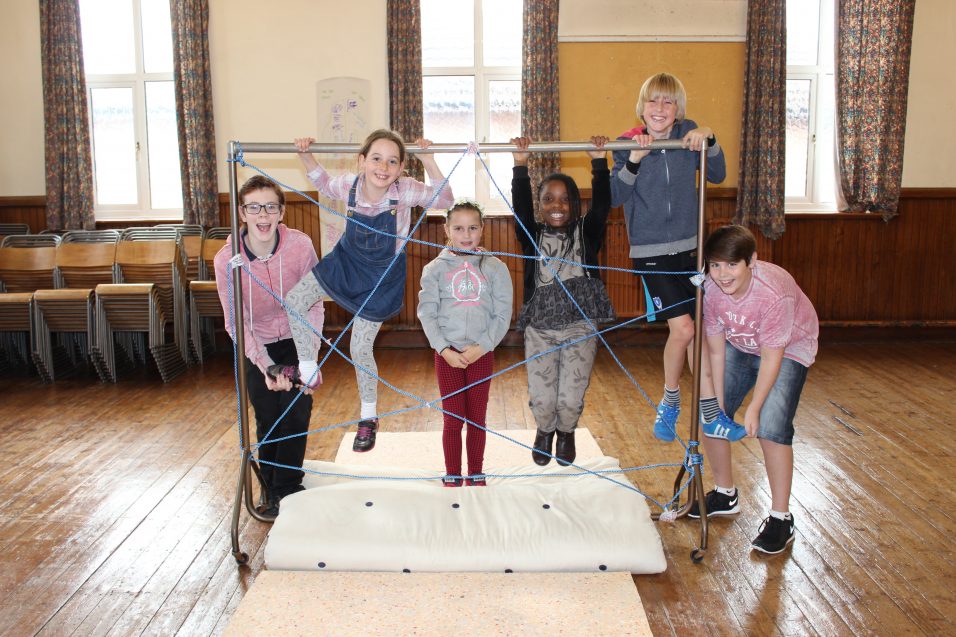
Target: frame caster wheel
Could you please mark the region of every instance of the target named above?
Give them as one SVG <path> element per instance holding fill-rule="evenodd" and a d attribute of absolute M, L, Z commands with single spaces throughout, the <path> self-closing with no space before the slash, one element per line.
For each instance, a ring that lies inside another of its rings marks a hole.
<path fill-rule="evenodd" d="M 698 549 L 693 549 L 690 554 L 691 560 L 696 564 L 701 563 L 706 555 L 706 550 Z"/>
<path fill-rule="evenodd" d="M 247 564 L 249 560 L 248 554 L 244 552 L 240 552 L 238 553 L 233 553 L 234 557 L 237 564 L 242 565 Z"/>

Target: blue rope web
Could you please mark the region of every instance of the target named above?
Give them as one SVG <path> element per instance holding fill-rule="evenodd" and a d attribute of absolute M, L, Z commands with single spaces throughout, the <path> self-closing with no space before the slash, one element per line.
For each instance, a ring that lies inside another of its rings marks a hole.
<path fill-rule="evenodd" d="M 444 410 L 440 404 L 445 400 L 542 357 L 592 338 L 597 338 L 632 385 L 654 412 L 657 406 L 615 353 L 605 338 L 607 333 L 627 327 L 647 318 L 647 313 L 602 329 L 593 323 L 568 290 L 554 267 L 566 264 L 587 269 L 624 272 L 634 274 L 659 274 L 696 277 L 700 274 L 695 271 L 646 271 L 606 266 L 594 266 L 557 257 L 545 257 L 535 242 L 532 230 L 526 227 L 497 183 L 488 165 L 478 149 L 469 149 L 459 157 L 424 208 L 430 208 L 464 158 L 473 152 L 487 172 L 495 189 L 508 206 L 514 220 L 535 247 L 536 256 L 490 251 L 475 252 L 461 250 L 465 254 L 477 254 L 539 261 L 551 274 L 554 282 L 561 286 L 575 308 L 591 329 L 590 334 L 568 341 L 497 371 L 486 377 L 451 393 L 433 400 L 427 400 L 396 386 L 353 360 L 338 347 L 340 341 L 377 290 L 408 244 L 413 243 L 441 250 L 447 246 L 418 239 L 413 236 L 427 216 L 422 213 L 407 236 L 381 231 L 329 207 L 300 190 L 281 181 L 245 160 L 242 148 L 238 143 L 236 157 L 229 160 L 256 172 L 288 191 L 296 193 L 328 213 L 377 233 L 402 242 L 401 247 L 352 318 L 333 341 L 326 338 L 304 317 L 291 308 L 249 269 L 249 265 L 234 257 L 232 266 L 241 268 L 253 283 L 259 286 L 287 311 L 292 319 L 299 321 L 329 347 L 318 363 L 319 371 L 333 353 L 348 363 L 398 394 L 415 402 L 414 406 L 378 413 L 377 418 L 393 416 L 425 408 L 453 416 L 467 424 L 527 450 L 554 458 L 552 454 L 533 448 L 498 431 L 487 428 L 464 417 Z M 681 463 L 662 463 L 609 470 L 593 470 L 569 462 L 577 472 L 568 473 L 486 474 L 470 476 L 449 476 L 460 478 L 486 478 L 579 477 L 589 475 L 637 493 L 663 510 L 662 518 L 670 511 L 703 465 L 702 455 L 698 451 L 699 441 L 685 441 L 677 434 L 676 440 L 684 450 L 684 457 Z M 686 472 L 686 479 L 675 492 L 671 499 L 662 503 L 628 482 L 614 479 L 620 473 L 665 468 L 683 468 Z M 258 443 L 250 443 L 250 450 L 255 451 L 267 444 L 273 444 L 301 436 L 307 436 L 357 424 L 361 419 L 346 421 L 282 437 L 271 437 L 275 429 L 303 394 L 301 390 Z M 317 476 L 366 480 L 415 481 L 444 479 L 446 474 L 427 477 L 374 476 L 327 472 L 257 459 L 260 464 L 310 473 Z M 227 279 L 227 294 L 230 307 L 229 322 L 232 335 L 236 333 L 233 281 L 230 275 Z M 237 412 L 241 419 L 241 405 L 239 398 L 238 348 L 233 340 L 234 375 L 237 392 Z M 694 301 L 692 297 L 656 310 L 660 312 Z M 242 429 L 239 425 L 240 446 L 244 448 Z"/>

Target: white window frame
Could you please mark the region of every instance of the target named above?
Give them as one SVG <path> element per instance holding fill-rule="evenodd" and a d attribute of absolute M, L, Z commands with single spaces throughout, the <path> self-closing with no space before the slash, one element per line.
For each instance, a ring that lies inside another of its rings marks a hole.
<path fill-rule="evenodd" d="M 474 77 L 475 97 L 475 139 L 462 141 L 475 141 L 479 143 L 500 142 L 508 140 L 490 140 L 490 107 L 490 84 L 495 81 L 518 81 L 520 86 L 522 70 L 520 64 L 516 66 L 483 66 L 483 0 L 474 0 L 474 26 L 475 30 L 474 45 L 473 66 L 456 66 L 452 67 L 432 66 L 422 66 L 422 78 L 431 76 L 448 77 Z M 491 177 L 476 157 L 475 162 L 475 197 L 485 208 L 485 213 L 496 214 L 511 214 L 506 203 L 491 199 Z M 502 189 L 506 197 L 510 196 L 510 183 L 498 184 Z"/>
<path fill-rule="evenodd" d="M 819 89 L 823 82 L 827 82 L 834 87 L 835 79 L 834 71 L 835 61 L 834 50 L 826 51 L 827 37 L 831 45 L 835 45 L 832 36 L 826 36 L 827 31 L 832 32 L 833 21 L 835 20 L 834 0 L 813 0 L 819 3 L 818 20 L 817 65 L 787 65 L 787 80 L 809 80 L 810 84 L 808 122 L 808 138 L 805 193 L 801 196 L 787 196 L 785 200 L 785 212 L 836 212 L 835 194 L 832 201 L 828 201 L 820 190 L 821 175 L 826 171 L 836 174 L 835 148 L 818 141 L 818 126 L 822 112 L 822 95 Z M 799 10 L 798 4 L 803 4 L 807 0 L 788 0 L 787 10 Z M 830 115 L 835 123 L 835 112 Z"/>
<path fill-rule="evenodd" d="M 146 83 L 157 81 L 174 81 L 174 72 L 160 73 L 146 73 L 144 67 L 141 1 L 131 0 L 133 16 L 133 35 L 136 72 L 125 74 L 86 74 L 86 93 L 91 143 L 94 144 L 92 96 L 94 89 L 111 88 L 131 88 L 133 92 L 133 115 L 136 150 L 137 203 L 101 205 L 96 199 L 97 192 L 95 162 L 95 147 L 93 151 L 94 167 L 93 171 L 94 187 L 94 216 L 97 221 L 139 221 L 144 219 L 162 221 L 183 221 L 183 208 L 152 208 L 149 162 L 146 104 Z"/>

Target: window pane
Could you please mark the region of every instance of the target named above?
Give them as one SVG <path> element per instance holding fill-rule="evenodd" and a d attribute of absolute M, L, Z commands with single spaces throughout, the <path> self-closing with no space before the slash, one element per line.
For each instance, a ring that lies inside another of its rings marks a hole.
<path fill-rule="evenodd" d="M 512 138 L 520 135 L 520 81 L 489 81 L 489 141 L 498 143 L 507 142 Z M 501 201 L 498 188 L 510 199 L 510 181 L 512 174 L 513 159 L 510 153 L 489 153 L 485 158 L 489 165 L 495 184 L 489 184 L 489 201 Z"/>
<path fill-rule="evenodd" d="M 807 195 L 806 188 L 809 134 L 809 104 L 811 84 L 810 80 L 787 80 L 786 154 L 785 197 L 803 197 Z"/>
<path fill-rule="evenodd" d="M 821 76 L 817 86 L 818 96 L 816 114 L 816 125 L 815 162 L 817 167 L 815 173 L 815 188 L 814 199 L 819 202 L 828 204 L 836 202 L 836 183 L 834 123 L 835 108 L 834 99 L 835 87 L 833 74 Z"/>
<path fill-rule="evenodd" d="M 141 0 L 141 5 L 144 69 L 146 73 L 168 73 L 173 72 L 173 58 L 170 11 L 170 5 L 169 0 Z"/>
<path fill-rule="evenodd" d="M 473 76 L 425 76 L 423 80 L 424 131 L 425 137 L 437 143 L 459 143 L 475 140 L 475 91 Z M 451 178 L 450 182 L 456 197 L 475 196 L 474 179 L 475 162 L 466 156 L 461 162 Z M 452 165 L 458 160 L 459 155 L 452 153 L 436 153 L 435 157 L 444 174 L 448 176 Z"/>
<path fill-rule="evenodd" d="M 83 47 L 84 67 L 86 74 L 111 74 L 134 73 L 136 69 L 133 32 L 132 0 L 80 0 L 81 35 Z"/>
<path fill-rule="evenodd" d="M 174 84 L 171 80 L 161 82 L 146 82 L 147 134 L 148 138 L 151 208 L 182 208 L 182 197 L 175 104 Z"/>
<path fill-rule="evenodd" d="M 133 118 L 133 92 L 131 88 L 93 88 L 91 92 L 92 137 L 94 165 L 96 180 L 96 202 L 100 205 L 137 204 L 136 147 Z"/>
<path fill-rule="evenodd" d="M 789 0 L 787 10 L 787 65 L 817 65 L 819 25 L 819 0 L 801 1 L 797 3 Z"/>
<path fill-rule="evenodd" d="M 473 0 L 421 0 L 422 57 L 423 67 L 435 66 L 468 67 L 474 66 L 474 9 Z"/>
<path fill-rule="evenodd" d="M 511 0 L 482 0 L 482 11 L 483 65 L 488 66 L 513 66 L 517 67 L 521 65 L 522 38 L 522 3 Z"/>

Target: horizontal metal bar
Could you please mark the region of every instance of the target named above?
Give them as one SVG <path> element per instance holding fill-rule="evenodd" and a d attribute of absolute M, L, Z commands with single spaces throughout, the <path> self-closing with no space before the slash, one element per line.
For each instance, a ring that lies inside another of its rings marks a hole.
<path fill-rule="evenodd" d="M 531 144 L 527 150 L 532 153 L 551 152 L 592 151 L 598 148 L 589 142 L 558 142 L 536 142 Z M 296 153 L 298 148 L 292 143 L 243 143 L 230 141 L 230 148 L 241 148 L 244 153 Z M 317 143 L 310 144 L 309 151 L 315 153 L 357 154 L 361 148 L 361 144 L 331 143 Z M 462 153 L 469 150 L 470 144 L 432 144 L 427 150 L 433 153 Z M 514 144 L 506 143 L 483 143 L 476 146 L 481 153 L 505 152 L 515 152 L 516 148 Z M 627 150 L 646 148 L 633 141 L 609 141 L 603 148 L 608 151 Z M 654 149 L 683 149 L 682 140 L 659 140 L 653 142 L 649 148 Z M 421 149 L 418 146 L 409 144 L 405 147 L 411 154 Z"/>

